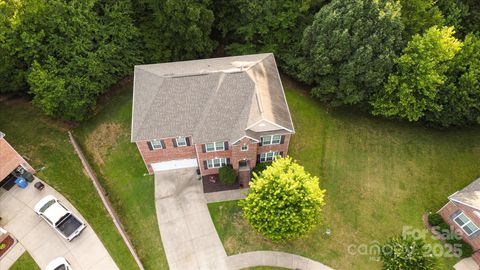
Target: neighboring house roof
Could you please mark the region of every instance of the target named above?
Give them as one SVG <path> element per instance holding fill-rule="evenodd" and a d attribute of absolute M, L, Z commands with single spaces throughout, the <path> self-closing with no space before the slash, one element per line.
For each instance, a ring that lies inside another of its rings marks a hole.
<path fill-rule="evenodd" d="M 26 164 L 26 162 L 15 150 L 3 137 L 6 135 L 0 132 L 0 181 L 6 177 L 20 165 L 22 164 Z"/>
<path fill-rule="evenodd" d="M 480 178 L 477 179 L 470 184 L 464 188 L 462 190 L 458 191 L 450 196 L 449 199 L 466 205 L 480 210 Z"/>
<path fill-rule="evenodd" d="M 234 142 L 245 136 L 257 137 L 249 127 L 263 121 L 279 130 L 289 133 L 293 133 L 294 129 L 283 88 L 273 54 L 248 55 L 158 64 L 135 66 L 132 130 L 132 142 L 178 136 L 192 136 L 194 143 L 202 143 L 223 140 Z"/>

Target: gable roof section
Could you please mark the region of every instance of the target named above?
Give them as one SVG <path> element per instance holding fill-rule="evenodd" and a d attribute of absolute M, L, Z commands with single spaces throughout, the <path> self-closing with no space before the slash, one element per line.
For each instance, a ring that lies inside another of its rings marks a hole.
<path fill-rule="evenodd" d="M 477 209 L 480 210 L 480 178 L 477 179 L 470 184 L 461 190 L 449 196 L 449 199 L 459 203 L 465 204 L 466 205 Z"/>
<path fill-rule="evenodd" d="M 238 56 L 148 65 L 135 66 L 133 110 L 131 138 L 132 142 L 170 137 L 183 136 L 192 136 L 194 143 L 201 143 L 224 140 L 233 141 L 252 132 L 247 129 L 251 125 L 262 120 L 272 122 L 282 130 L 293 133 L 293 125 L 273 54 L 259 54 L 255 55 Z"/>
<path fill-rule="evenodd" d="M 6 177 L 20 165 L 22 164 L 26 164 L 26 162 L 16 151 L 3 137 L 6 136 L 0 132 L 0 181 Z"/>

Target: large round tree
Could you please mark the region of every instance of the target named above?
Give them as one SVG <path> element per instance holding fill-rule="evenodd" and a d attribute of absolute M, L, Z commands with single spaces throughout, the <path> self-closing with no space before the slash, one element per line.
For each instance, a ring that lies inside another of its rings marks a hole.
<path fill-rule="evenodd" d="M 286 158 L 277 158 L 273 163 L 258 175 L 254 173 L 254 178 L 250 185 L 250 190 L 246 198 L 240 202 L 240 206 L 243 208 L 244 216 L 256 231 L 265 236 L 275 241 L 283 240 L 287 240 L 300 237 L 306 234 L 319 223 L 321 215 L 320 214 L 324 201 L 324 196 L 325 190 L 321 190 L 319 186 L 319 179 L 306 172 L 303 167 L 288 157 Z"/>
<path fill-rule="evenodd" d="M 383 85 L 394 64 L 394 60 L 402 47 L 401 39 L 403 27 L 400 15 L 400 6 L 397 1 L 383 0 L 334 0 L 322 8 L 315 16 L 313 24 L 305 29 L 303 43 L 306 59 L 301 75 L 302 79 L 308 83 L 314 84 L 312 94 L 320 99 L 333 105 L 354 104 L 366 104 L 372 93 L 383 89 Z"/>

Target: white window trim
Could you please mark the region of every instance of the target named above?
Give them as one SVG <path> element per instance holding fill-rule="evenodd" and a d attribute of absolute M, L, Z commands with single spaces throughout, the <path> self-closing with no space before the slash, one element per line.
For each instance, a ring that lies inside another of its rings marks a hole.
<path fill-rule="evenodd" d="M 205 146 L 205 151 L 208 152 L 224 151 L 225 149 L 225 142 L 214 142 L 212 143 L 206 143 Z M 208 144 L 212 144 L 214 145 L 214 149 L 212 150 L 208 150 L 207 144 L 208 146 Z M 219 144 L 221 143 L 222 145 L 222 147 L 217 148 L 217 143 Z"/>
<path fill-rule="evenodd" d="M 281 141 L 282 135 L 276 135 L 278 134 L 274 135 L 261 136 L 261 141 L 262 145 L 276 145 L 281 144 Z M 273 139 L 275 136 L 279 136 L 279 138 L 278 142 L 274 142 Z M 266 138 L 269 138 L 269 143 L 265 143 L 264 139 Z"/>
<path fill-rule="evenodd" d="M 463 211 L 461 212 L 453 218 L 453 221 L 469 236 L 470 236 L 480 230 L 479 229 L 479 228 Z M 473 232 L 469 234 L 464 228 L 465 227 L 470 224 L 471 222 L 477 229 L 473 231 Z M 457 223 L 456 219 L 461 215 L 463 215 L 467 220 L 468 221 L 464 223 L 466 224 L 461 225 L 458 223 Z"/>
<path fill-rule="evenodd" d="M 183 147 L 188 146 L 187 142 L 186 137 L 179 137 L 177 138 L 175 138 L 177 147 Z M 184 144 L 180 144 L 179 142 L 179 138 L 181 141 L 183 139 Z"/>
<path fill-rule="evenodd" d="M 227 165 L 227 159 L 225 158 L 213 158 L 215 159 L 211 159 L 207 160 L 207 168 L 209 169 L 214 168 L 218 168 L 223 167 Z M 215 166 L 215 161 L 219 160 L 219 166 Z"/>
<path fill-rule="evenodd" d="M 161 141 L 161 140 L 154 139 L 150 141 L 150 145 L 151 145 L 153 150 L 156 150 L 163 149 L 163 147 Z M 155 143 L 159 143 L 158 144 L 156 147 Z"/>
<path fill-rule="evenodd" d="M 249 148 L 247 144 L 244 144 L 242 145 L 240 150 L 243 152 L 248 151 L 248 147 Z M 243 148 L 246 147 L 246 149 Z"/>
<path fill-rule="evenodd" d="M 280 152 L 269 152 L 265 153 L 261 153 L 260 156 L 260 161 L 261 163 L 266 162 L 270 162 L 274 160 L 276 158 L 274 157 L 280 156 Z M 268 154 L 272 154 L 272 156 L 270 160 L 269 159 Z"/>

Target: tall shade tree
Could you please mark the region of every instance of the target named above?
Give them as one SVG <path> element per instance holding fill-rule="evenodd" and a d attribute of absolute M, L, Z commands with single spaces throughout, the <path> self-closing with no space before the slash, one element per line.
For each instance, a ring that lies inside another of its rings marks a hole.
<path fill-rule="evenodd" d="M 441 111 L 426 112 L 426 120 L 437 125 L 445 126 L 456 125 L 461 125 L 480 124 L 480 36 L 471 33 L 467 35 L 463 44 L 461 51 L 455 56 L 446 73 L 447 79 L 444 85 L 440 89 L 438 95 L 438 102 L 442 107 Z"/>
<path fill-rule="evenodd" d="M 390 75 L 384 91 L 378 94 L 373 104 L 373 113 L 377 115 L 381 115 L 389 117 L 398 117 L 406 119 L 410 121 L 416 121 L 424 117 L 427 112 L 432 113 L 440 112 L 442 109 L 442 105 L 438 100 L 439 90 L 445 83 L 447 79 L 446 73 L 449 67 L 450 62 L 460 50 L 462 43 L 457 38 L 453 37 L 454 31 L 453 27 L 448 27 L 438 28 L 434 26 L 429 29 L 422 35 L 415 35 L 404 50 L 402 56 L 396 61 L 397 65 L 397 71 Z"/>
<path fill-rule="evenodd" d="M 88 111 L 95 105 L 97 96 L 120 78 L 131 72 L 132 66 L 138 59 L 135 49 L 136 47 L 137 31 L 130 16 L 131 5 L 128 0 L 117 1 L 83 0 L 73 0 L 69 1 L 57 0 L 46 1 L 26 0 L 24 1 L 8 1 L 7 5 L 13 2 L 17 2 L 14 11 L 9 13 L 7 21 L 3 47 L 8 54 L 14 70 L 23 76 L 10 85 L 19 85 L 18 81 L 27 81 L 30 92 L 33 96 L 33 102 L 48 115 L 73 120 L 82 120 Z"/>
<path fill-rule="evenodd" d="M 437 25 L 443 25 L 444 19 L 440 10 L 436 4 L 437 0 L 400 0 L 402 8 L 401 7 L 402 20 L 404 24 L 405 28 L 404 37 L 407 41 L 412 36 L 416 34 L 421 34 L 427 29 L 433 26 Z"/>
<path fill-rule="evenodd" d="M 215 35 L 220 41 L 220 46 L 226 46 L 225 50 L 227 54 L 231 55 L 256 53 L 263 52 L 271 52 L 275 54 L 283 70 L 291 71 L 289 75 L 296 75 L 294 71 L 299 64 L 301 55 L 301 42 L 303 31 L 307 25 L 311 24 L 315 12 L 324 4 L 324 0 L 282 0 L 284 1 L 272 0 L 261 1 L 255 0 L 222 0 L 215 1 L 214 10 L 215 16 L 214 31 Z"/>
<path fill-rule="evenodd" d="M 308 233 L 320 222 L 321 210 L 324 204 L 324 198 L 325 190 L 321 190 L 319 186 L 319 179 L 305 172 L 304 168 L 290 158 L 278 158 L 268 167 L 258 175 L 254 173 L 254 178 L 250 185 L 250 189 L 246 198 L 240 202 L 245 218 L 257 232 L 275 241 L 294 239 L 302 236 Z"/>
<path fill-rule="evenodd" d="M 393 66 L 397 54 L 401 49 L 401 36 L 403 28 L 400 16 L 400 7 L 397 1 L 361 0 L 334 0 L 325 6 L 316 14 L 312 25 L 306 28 L 303 39 L 303 43 L 306 57 L 302 70 L 301 78 L 306 82 L 314 85 L 312 92 L 314 96 L 333 105 L 354 104 L 366 104 L 374 93 L 382 89 L 384 83 Z"/>
<path fill-rule="evenodd" d="M 135 11 L 138 25 L 142 33 L 144 45 L 145 58 L 147 62 L 162 62 L 192 59 L 209 56 L 215 48 L 216 44 L 210 37 L 214 16 L 211 6 L 212 4 L 210 0 L 168 0 L 162 1 L 150 0 L 136 1 Z"/>

